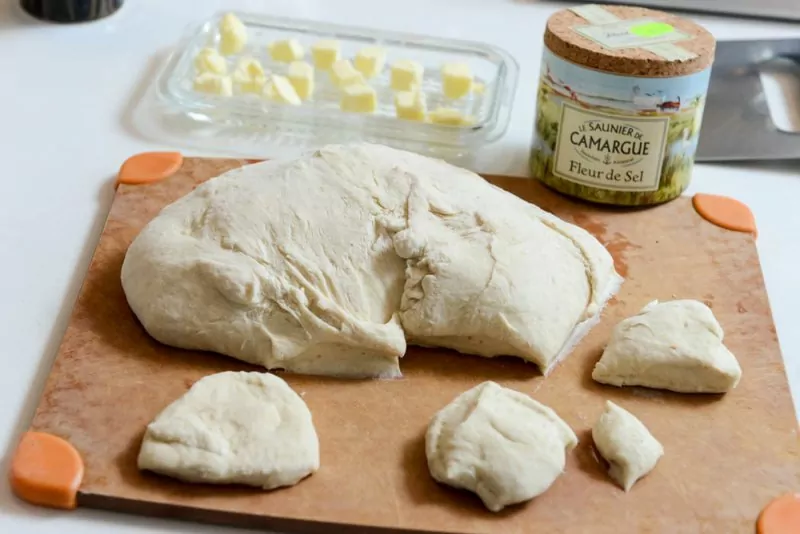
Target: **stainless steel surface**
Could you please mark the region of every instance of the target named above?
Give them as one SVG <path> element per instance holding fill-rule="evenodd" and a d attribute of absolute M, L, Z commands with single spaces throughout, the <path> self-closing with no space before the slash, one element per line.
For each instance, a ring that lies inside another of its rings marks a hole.
<path fill-rule="evenodd" d="M 719 41 L 712 72 L 697 154 L 696 161 L 768 160 L 800 159 L 800 134 L 780 131 L 772 121 L 760 76 L 761 67 L 774 59 L 785 58 L 796 62 L 800 61 L 800 39 L 787 40 L 757 41 Z"/>
<path fill-rule="evenodd" d="M 719 14 L 793 21 L 800 21 L 800 0 L 604 0 L 605 3 L 620 3 L 628 5 L 636 5 L 661 9 L 703 12 Z"/>

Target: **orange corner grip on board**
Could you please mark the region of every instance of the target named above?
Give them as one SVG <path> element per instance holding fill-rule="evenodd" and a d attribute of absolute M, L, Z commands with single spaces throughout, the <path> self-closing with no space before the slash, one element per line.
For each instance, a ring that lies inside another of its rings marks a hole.
<path fill-rule="evenodd" d="M 693 196 L 693 205 L 698 214 L 710 222 L 723 228 L 735 231 L 750 233 L 756 238 L 758 233 L 753 213 L 744 203 L 729 197 L 698 193 Z"/>
<path fill-rule="evenodd" d="M 129 157 L 122 165 L 117 176 L 117 184 L 138 185 L 152 183 L 169 177 L 179 170 L 183 162 L 183 156 L 178 152 L 145 152 Z"/>
<path fill-rule="evenodd" d="M 14 454 L 9 475 L 11 488 L 18 497 L 33 504 L 62 509 L 72 509 L 76 507 L 77 492 L 84 474 L 84 464 L 79 454 L 73 446 L 62 438 L 46 433 L 30 431 L 24 434 Z"/>
<path fill-rule="evenodd" d="M 757 523 L 757 530 L 758 534 L 796 534 L 800 532 L 800 493 L 784 495 L 773 500 L 764 508 L 759 516 Z"/>

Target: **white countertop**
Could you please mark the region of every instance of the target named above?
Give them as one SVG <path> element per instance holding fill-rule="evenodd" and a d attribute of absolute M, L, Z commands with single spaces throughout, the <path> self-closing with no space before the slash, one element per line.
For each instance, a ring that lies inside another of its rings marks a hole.
<path fill-rule="evenodd" d="M 177 148 L 159 145 L 142 138 L 125 123 L 125 112 L 153 76 L 153 58 L 173 46 L 183 30 L 222 8 L 290 16 L 490 42 L 512 52 L 522 69 L 513 120 L 505 138 L 482 151 L 474 171 L 526 176 L 543 29 L 547 15 L 565 4 L 518 0 L 405 1 L 353 0 L 234 1 L 194 0 L 130 0 L 114 17 L 91 24 L 62 26 L 39 23 L 21 12 L 15 0 L 0 0 L 0 86 L 3 183 L 0 217 L 0 359 L 3 371 L 0 376 L 0 472 L 7 473 L 10 454 L 30 421 L 112 199 L 114 174 L 123 160 L 139 151 Z M 691 190 L 730 195 L 751 206 L 759 228 L 758 246 L 771 304 L 797 407 L 800 403 L 800 314 L 795 307 L 800 298 L 800 242 L 794 232 L 800 231 L 800 161 L 777 165 L 697 165 Z M 47 511 L 18 502 L 4 481 L 0 486 L 0 532 L 73 534 L 166 532 L 235 533 L 243 531 L 78 509 L 74 512 Z M 800 37 L 800 25 L 695 16 L 720 39 Z"/>

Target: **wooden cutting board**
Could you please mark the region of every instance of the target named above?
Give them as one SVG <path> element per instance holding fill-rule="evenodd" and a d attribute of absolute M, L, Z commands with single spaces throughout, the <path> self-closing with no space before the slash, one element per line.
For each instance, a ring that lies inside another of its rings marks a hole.
<path fill-rule="evenodd" d="M 164 207 L 207 179 L 245 163 L 241 160 L 186 158 L 175 175 L 155 184 L 120 186 L 30 429 L 64 437 L 82 456 L 85 468 L 77 496 L 77 505 L 144 514 L 253 527 L 310 532 L 364 531 L 367 527 L 403 531 L 521 534 L 525 533 L 753 533 L 756 516 L 773 497 L 800 489 L 800 454 L 795 416 L 752 234 L 724 230 L 699 217 L 686 197 L 646 211 L 617 211 L 576 203 L 546 190 L 533 181 L 491 176 L 490 181 L 594 233 L 608 248 L 626 282 L 591 333 L 547 379 L 542 378 L 534 366 L 512 358 L 485 359 L 411 346 L 400 364 L 405 378 L 393 381 L 345 380 L 281 374 L 304 398 L 312 412 L 321 443 L 321 470 L 292 488 L 269 492 L 245 488 L 186 484 L 137 470 L 136 459 L 145 426 L 195 381 L 214 372 L 254 368 L 217 354 L 180 350 L 161 345 L 148 336 L 129 309 L 119 279 L 125 251 L 140 229 Z M 474 495 L 439 485 L 429 477 L 424 452 L 424 432 L 431 416 L 460 393 L 487 379 L 529 394 L 556 410 L 577 433 L 581 443 L 568 457 L 565 474 L 542 496 L 498 514 L 488 512 Z M 744 371 L 740 385 L 728 395 L 684 395 L 638 388 L 615 388 L 594 383 L 590 374 L 615 324 L 653 299 L 694 298 L 708 303 L 725 329 L 727 346 L 736 354 Z M 590 430 L 609 398 L 639 416 L 667 450 L 656 469 L 626 494 L 610 481 L 592 446 Z"/>

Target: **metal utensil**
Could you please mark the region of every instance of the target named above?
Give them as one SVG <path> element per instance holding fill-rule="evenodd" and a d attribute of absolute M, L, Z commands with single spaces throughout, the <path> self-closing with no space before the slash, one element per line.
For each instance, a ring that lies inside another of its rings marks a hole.
<path fill-rule="evenodd" d="M 768 62 L 783 58 L 800 64 L 800 39 L 778 40 L 723 41 L 718 42 L 716 56 L 711 77 L 696 160 L 709 162 L 716 161 L 800 159 L 800 134 L 782 131 L 777 128 L 771 118 L 760 75 L 761 70 Z"/>

